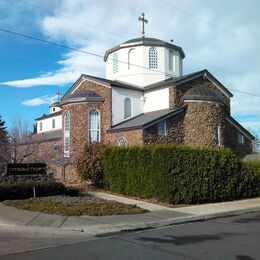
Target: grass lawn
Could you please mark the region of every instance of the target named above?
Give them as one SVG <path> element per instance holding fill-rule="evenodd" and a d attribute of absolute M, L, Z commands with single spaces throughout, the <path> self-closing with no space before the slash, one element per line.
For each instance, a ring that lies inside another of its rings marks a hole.
<path fill-rule="evenodd" d="M 82 215 L 99 216 L 112 215 L 133 214 L 137 214 L 146 213 L 150 211 L 137 207 L 136 205 L 128 205 L 112 201 L 108 201 L 104 200 L 96 202 L 97 201 L 86 201 L 70 202 L 66 201 L 64 202 L 55 200 L 50 197 L 45 199 L 31 199 L 11 201 L 12 200 L 5 201 L 3 202 L 6 206 L 10 206 L 25 210 L 38 211 L 50 214 L 55 214 L 67 216 L 78 216 Z"/>

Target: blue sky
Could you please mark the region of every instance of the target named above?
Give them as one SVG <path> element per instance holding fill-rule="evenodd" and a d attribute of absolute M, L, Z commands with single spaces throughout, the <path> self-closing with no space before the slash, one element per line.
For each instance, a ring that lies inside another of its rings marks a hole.
<path fill-rule="evenodd" d="M 94 1 L 86 0 L 58 0 L 54 1 L 46 0 L 0 0 L 0 28 L 6 29 L 92 52 L 103 56 L 106 50 L 126 40 L 140 36 L 140 25 L 137 18 L 144 11 L 149 21 L 146 27 L 146 35 L 168 41 L 173 38 L 175 44 L 182 47 L 186 55 L 184 62 L 184 74 L 189 73 L 206 68 L 224 84 L 234 95 L 232 102 L 232 114 L 241 124 L 260 136 L 260 97 L 240 93 L 232 90 L 248 92 L 260 96 L 260 32 L 259 28 L 260 20 L 259 12 L 260 2 L 256 0 L 245 1 L 239 0 L 216 1 L 200 0 L 167 1 L 161 0 L 145 0 L 141 1 L 113 0 L 109 1 L 101 0 Z M 0 32 L 0 114 L 10 127 L 14 118 L 19 115 L 32 125 L 34 119 L 48 112 L 48 104 L 55 100 L 55 93 L 58 89 L 64 94 L 82 73 L 99 76 L 105 76 L 105 65 L 102 59 L 75 51 L 65 49 Z"/>

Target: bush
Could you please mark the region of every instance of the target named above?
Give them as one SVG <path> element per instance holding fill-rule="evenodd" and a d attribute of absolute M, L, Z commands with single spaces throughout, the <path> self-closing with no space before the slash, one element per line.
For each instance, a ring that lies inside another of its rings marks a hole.
<path fill-rule="evenodd" d="M 36 197 L 40 197 L 49 196 L 59 195 L 78 196 L 79 194 L 79 190 L 75 188 L 69 187 L 64 186 L 62 183 L 52 182 L 28 182 L 24 183 L 18 183 L 14 184 L 2 183 L 0 185 L 0 201 L 6 200 L 23 199 L 30 198 L 34 196 L 33 193 L 33 187 L 35 187 L 36 193 Z"/>
<path fill-rule="evenodd" d="M 111 147 L 106 149 L 104 157 L 104 179 L 105 187 L 111 191 L 146 198 L 154 198 L 172 203 L 193 203 L 216 202 L 258 196 L 260 195 L 259 187 L 260 175 L 255 166 L 244 164 L 228 149 L 194 148 L 182 146 L 168 145 L 151 145 L 139 147 Z"/>
<path fill-rule="evenodd" d="M 102 181 L 103 179 L 103 157 L 105 149 L 105 146 L 100 144 L 86 144 L 83 151 L 77 162 L 77 172 L 81 179 L 86 180 L 90 180 L 96 188 L 97 187 L 102 187 L 103 183 Z"/>

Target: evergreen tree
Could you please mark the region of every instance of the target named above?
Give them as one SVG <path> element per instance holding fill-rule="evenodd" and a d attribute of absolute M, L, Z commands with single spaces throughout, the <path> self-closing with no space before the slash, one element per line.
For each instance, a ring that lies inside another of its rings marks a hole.
<path fill-rule="evenodd" d="M 1 115 L 0 116 L 0 144 L 3 145 L 7 143 L 8 142 L 7 133 L 5 125 L 5 121 L 3 121 Z"/>
<path fill-rule="evenodd" d="M 7 162 L 9 158 L 9 148 L 8 135 L 5 124 L 5 121 L 3 121 L 1 115 L 0 116 L 0 175 L 5 172 L 4 171 L 5 167 L 4 166 Z"/>

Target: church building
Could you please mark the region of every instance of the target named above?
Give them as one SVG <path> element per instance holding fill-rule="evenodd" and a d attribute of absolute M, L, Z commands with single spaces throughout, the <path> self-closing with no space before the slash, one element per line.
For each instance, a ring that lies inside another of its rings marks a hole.
<path fill-rule="evenodd" d="M 43 149 L 51 150 L 56 145 L 61 145 L 63 156 L 69 158 L 82 149 L 85 144 L 94 142 L 119 146 L 161 143 L 169 143 L 202 147 L 228 147 L 241 157 L 251 152 L 253 136 L 231 116 L 230 98 L 234 95 L 206 69 L 189 74 L 183 76 L 183 62 L 185 54 L 182 48 L 172 43 L 144 36 L 144 27 L 142 37 L 129 40 L 106 51 L 104 58 L 106 65 L 106 79 L 89 75 L 83 73 L 59 101 L 50 105 L 50 114 L 37 118 L 37 133 L 34 138 L 42 143 Z M 143 28 L 146 21 L 143 14 L 139 18 L 142 22 Z"/>

